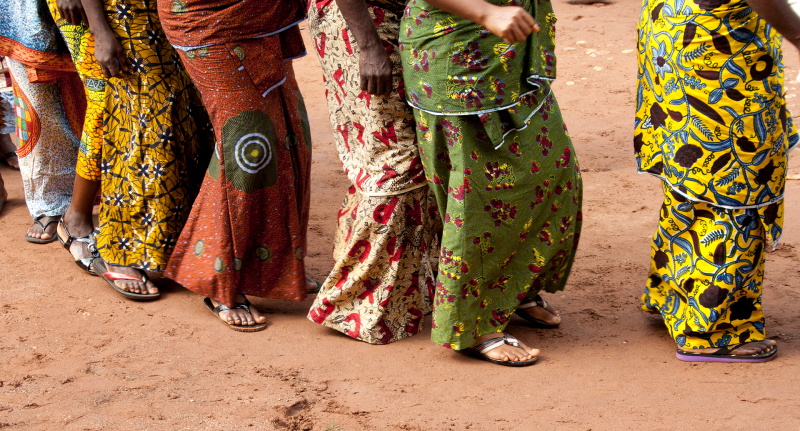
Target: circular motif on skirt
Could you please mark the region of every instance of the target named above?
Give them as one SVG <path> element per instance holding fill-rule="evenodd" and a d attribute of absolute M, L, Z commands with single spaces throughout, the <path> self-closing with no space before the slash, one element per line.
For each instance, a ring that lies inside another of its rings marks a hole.
<path fill-rule="evenodd" d="M 278 162 L 279 154 L 277 144 L 279 140 L 275 132 L 275 126 L 268 115 L 260 111 L 244 111 L 227 119 L 221 130 L 222 146 L 216 156 L 221 158 L 224 168 L 224 178 L 237 190 L 247 193 L 251 193 L 256 190 L 274 186 L 278 183 Z"/>
<path fill-rule="evenodd" d="M 244 49 L 240 46 L 237 45 L 232 49 L 239 59 L 241 61 L 243 61 L 245 57 L 245 53 Z"/>
<path fill-rule="evenodd" d="M 256 255 L 258 259 L 264 262 L 266 262 L 270 260 L 272 256 L 271 250 L 268 247 L 264 246 L 259 246 L 256 250 Z"/>
<path fill-rule="evenodd" d="M 198 257 L 203 254 L 204 248 L 204 241 L 202 240 L 198 240 L 195 245 L 194 248 L 194 255 Z"/>
<path fill-rule="evenodd" d="M 234 258 L 233 263 L 233 267 L 235 271 L 240 271 L 242 268 L 243 264 L 243 260 L 240 258 Z"/>
<path fill-rule="evenodd" d="M 243 136 L 237 141 L 235 149 L 235 156 L 237 165 L 244 171 L 250 174 L 255 174 L 268 165 L 272 158 L 272 153 L 268 139 L 263 135 L 259 133 L 250 133 Z"/>
<path fill-rule="evenodd" d="M 217 256 L 214 262 L 214 270 L 218 273 L 219 273 L 223 272 L 224 268 L 224 263 L 222 259 L 218 256 Z"/>
<path fill-rule="evenodd" d="M 302 260 L 303 258 L 303 249 L 302 247 L 298 247 L 295 251 L 295 256 L 298 260 Z"/>

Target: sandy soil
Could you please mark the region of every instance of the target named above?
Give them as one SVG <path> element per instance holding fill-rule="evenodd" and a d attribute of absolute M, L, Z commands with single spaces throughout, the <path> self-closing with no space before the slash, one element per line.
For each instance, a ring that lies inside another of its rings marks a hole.
<path fill-rule="evenodd" d="M 562 311 L 562 328 L 546 331 L 511 325 L 511 332 L 543 351 L 542 360 L 532 368 L 510 369 L 468 359 L 429 342 L 429 331 L 389 346 L 373 346 L 358 342 L 305 320 L 311 300 L 302 303 L 256 300 L 252 302 L 268 313 L 269 329 L 256 334 L 235 333 L 214 319 L 196 295 L 166 281 L 159 282 L 165 297 L 156 302 L 143 304 L 125 300 L 100 280 L 81 273 L 58 244 L 43 246 L 26 243 L 22 236 L 30 223 L 18 173 L 0 168 L 11 198 L 0 220 L 0 429 L 276 429 L 309 430 L 514 430 L 739 429 L 800 429 L 800 348 L 799 289 L 794 283 L 798 274 L 800 183 L 791 181 L 787 188 L 786 234 L 777 251 L 768 254 L 764 298 L 768 335 L 779 340 L 780 357 L 766 365 L 688 364 L 675 360 L 675 347 L 659 319 L 637 310 L 648 268 L 649 242 L 661 203 L 658 180 L 636 174 L 632 146 L 636 60 L 634 50 L 639 0 L 620 0 L 610 5 L 576 5 L 554 0 L 559 19 L 559 81 L 554 85 L 585 174 L 584 232 L 574 271 L 565 292 L 547 297 Z M 315 147 L 309 266 L 311 276 L 323 279 L 330 267 L 335 214 L 348 185 L 335 152 L 316 57 L 311 54 L 295 63 L 310 113 Z M 787 48 L 787 77 L 796 77 L 800 63 L 794 48 Z M 798 99 L 790 98 L 792 112 L 800 113 Z M 791 98 L 799 85 L 788 85 Z"/>

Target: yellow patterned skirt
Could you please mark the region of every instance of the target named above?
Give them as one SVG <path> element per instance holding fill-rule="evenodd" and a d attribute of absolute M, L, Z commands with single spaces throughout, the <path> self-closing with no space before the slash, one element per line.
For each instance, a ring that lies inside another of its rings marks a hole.
<path fill-rule="evenodd" d="M 50 11 L 68 47 L 79 75 L 84 85 L 87 102 L 87 110 L 80 141 L 80 149 L 77 161 L 77 174 L 86 180 L 100 181 L 100 172 L 101 154 L 103 139 L 103 109 L 105 94 L 106 82 L 101 69 L 94 56 L 94 38 L 89 29 L 88 25 L 71 25 L 60 16 L 56 6 L 56 0 L 47 0 Z"/>
<path fill-rule="evenodd" d="M 126 53 L 130 71 L 121 77 L 108 79 L 103 113 L 104 135 L 101 166 L 102 184 L 101 188 L 102 198 L 97 246 L 102 258 L 109 264 L 159 272 L 164 270 L 199 189 L 213 149 L 214 137 L 208 117 L 199 94 L 175 51 L 166 39 L 158 18 L 155 0 L 105 0 L 106 18 Z"/>

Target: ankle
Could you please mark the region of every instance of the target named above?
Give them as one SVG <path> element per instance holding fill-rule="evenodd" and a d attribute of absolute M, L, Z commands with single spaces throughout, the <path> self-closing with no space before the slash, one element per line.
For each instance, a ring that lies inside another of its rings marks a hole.
<path fill-rule="evenodd" d="M 64 215 L 64 222 L 71 235 L 79 237 L 87 235 L 94 229 L 92 217 L 91 213 L 87 214 L 81 214 L 78 210 L 77 212 L 70 207 Z"/>

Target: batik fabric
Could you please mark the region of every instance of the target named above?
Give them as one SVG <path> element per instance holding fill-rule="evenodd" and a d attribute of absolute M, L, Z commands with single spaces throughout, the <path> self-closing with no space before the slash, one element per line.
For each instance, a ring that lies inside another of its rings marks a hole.
<path fill-rule="evenodd" d="M 436 275 L 441 225 L 435 198 L 427 185 L 418 151 L 413 112 L 405 102 L 398 39 L 400 23 L 405 2 L 368 3 L 367 8 L 393 64 L 393 86 L 390 96 L 371 95 L 360 89 L 359 48 L 335 1 L 321 0 L 311 4 L 309 26 L 323 71 L 326 95 L 337 150 L 351 185 L 337 214 L 337 226 L 334 237 L 334 265 L 308 315 L 311 320 L 360 340 L 375 344 L 384 344 L 406 338 L 417 333 L 423 328 L 422 317 L 431 311 L 431 295 Z"/>
<path fill-rule="evenodd" d="M 94 56 L 94 38 L 87 24 L 73 25 L 67 22 L 61 17 L 56 4 L 56 0 L 47 0 L 48 6 L 58 29 L 67 45 L 76 68 L 84 87 L 87 104 L 86 114 L 80 138 L 80 150 L 78 154 L 76 170 L 77 174 L 83 178 L 92 181 L 101 181 L 101 154 L 103 142 L 103 112 L 105 96 L 105 79 L 102 71 Z"/>
<path fill-rule="evenodd" d="M 799 139 L 784 97 L 781 37 L 743 1 L 723 2 L 656 1 L 645 0 L 639 23 L 637 107 L 634 146 L 639 172 L 655 175 L 665 183 L 665 200 L 658 229 L 653 239 L 650 275 L 643 297 L 644 310 L 660 310 L 678 346 L 687 349 L 715 347 L 764 339 L 764 319 L 760 309 L 763 274 L 763 250 L 767 241 L 775 243 L 781 237 L 784 212 L 783 197 L 789 152 L 796 147 Z"/>
<path fill-rule="evenodd" d="M 555 17 L 548 2 L 533 2 L 522 5 L 539 21 L 541 32 L 516 45 L 508 45 L 482 27 L 417 0 L 410 2 L 401 25 L 400 42 L 408 101 L 415 109 L 419 145 L 427 179 L 436 197 L 444 224 L 434 303 L 432 341 L 457 350 L 473 346 L 477 337 L 503 331 L 521 301 L 542 291 L 552 292 L 564 289 L 573 261 L 581 226 L 582 183 L 575 152 L 549 83 L 555 76 L 554 37 Z M 499 0 L 491 2 L 503 6 L 521 2 Z"/>
<path fill-rule="evenodd" d="M 311 149 L 310 130 L 304 104 L 295 79 L 291 59 L 306 54 L 297 23 L 305 18 L 305 9 L 299 7 L 300 2 L 279 2 L 278 7 L 264 10 L 259 4 L 242 2 L 234 4 L 212 0 L 191 0 L 180 2 L 161 2 L 160 11 L 169 39 L 179 50 L 180 55 L 201 93 L 217 135 L 215 149 L 199 194 L 169 265 L 168 275 L 187 288 L 232 307 L 238 294 L 298 301 L 306 298 L 305 258 L 307 254 L 306 235 L 309 212 Z M 229 26 L 237 33 L 247 28 L 268 31 L 258 37 L 231 41 L 230 33 L 220 32 L 220 26 Z M 219 20 L 204 26 L 206 11 L 216 13 Z M 298 3 L 288 16 L 281 6 L 289 3 Z M 246 12 L 239 9 L 243 5 L 250 7 Z M 200 40 L 204 46 L 191 46 Z M 287 24 L 270 30 L 277 23 Z"/>
<path fill-rule="evenodd" d="M 213 134 L 198 92 L 180 61 L 178 55 L 167 41 L 158 19 L 155 0 L 106 0 L 104 4 L 107 21 L 120 42 L 129 62 L 129 71 L 120 77 L 107 79 L 103 116 L 103 140 L 101 170 L 101 208 L 96 239 L 99 252 L 107 264 L 157 272 L 164 271 L 196 196 L 210 156 Z"/>

